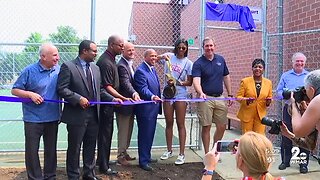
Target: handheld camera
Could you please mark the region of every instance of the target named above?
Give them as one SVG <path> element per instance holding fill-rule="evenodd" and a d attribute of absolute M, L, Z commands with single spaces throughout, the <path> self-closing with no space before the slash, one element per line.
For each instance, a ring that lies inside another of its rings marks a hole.
<path fill-rule="evenodd" d="M 280 133 L 281 130 L 280 127 L 282 125 L 282 121 L 280 120 L 274 120 L 270 118 L 266 117 L 263 117 L 261 121 L 261 123 L 267 126 L 270 126 L 271 128 L 268 132 L 271 134 L 276 134 L 276 135 Z"/>
<path fill-rule="evenodd" d="M 290 99 L 291 95 L 291 92 L 293 92 L 293 96 L 296 102 L 299 103 L 305 100 L 306 102 L 309 99 L 307 95 L 306 96 L 306 91 L 304 87 L 305 86 L 303 86 L 295 88 L 293 91 L 288 90 L 284 90 L 282 94 L 283 98 L 283 99 L 287 100 Z"/>
<path fill-rule="evenodd" d="M 218 141 L 217 142 L 217 152 L 222 153 L 236 153 L 239 142 L 239 140 L 220 140 Z"/>

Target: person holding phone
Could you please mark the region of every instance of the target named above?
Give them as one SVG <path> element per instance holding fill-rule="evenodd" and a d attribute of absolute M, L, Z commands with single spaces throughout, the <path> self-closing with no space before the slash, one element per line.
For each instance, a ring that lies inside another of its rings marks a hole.
<path fill-rule="evenodd" d="M 273 146 L 270 140 L 264 136 L 255 132 L 248 132 L 241 136 L 237 149 L 235 159 L 236 157 L 236 164 L 239 169 L 243 172 L 243 179 L 248 178 L 259 180 L 274 180 L 274 177 L 269 173 L 269 169 L 272 162 L 272 158 Z M 218 148 L 218 143 L 215 143 L 214 148 L 205 155 L 204 159 L 204 163 L 205 167 L 203 173 L 202 180 L 211 180 L 214 173 L 215 175 L 216 166 L 217 166 L 220 154 L 217 150 Z"/>

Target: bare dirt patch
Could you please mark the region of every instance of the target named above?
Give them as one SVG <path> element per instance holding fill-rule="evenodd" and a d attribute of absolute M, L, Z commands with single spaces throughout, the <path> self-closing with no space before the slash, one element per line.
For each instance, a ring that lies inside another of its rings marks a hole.
<path fill-rule="evenodd" d="M 127 167 L 117 165 L 112 167 L 120 173 L 116 176 L 108 176 L 101 174 L 97 173 L 97 176 L 102 178 L 104 180 L 129 180 L 131 179 L 142 180 L 196 180 L 201 179 L 202 174 L 200 173 L 203 168 L 203 164 L 199 162 L 197 163 L 187 163 L 178 166 L 173 164 L 151 164 L 155 171 L 149 172 L 145 171 L 141 169 L 136 165 L 126 166 Z M 26 168 L 0 168 L 0 180 L 18 180 L 27 179 L 27 175 L 25 169 Z M 66 180 L 67 178 L 65 168 L 59 167 L 57 170 L 57 180 Z M 217 173 L 212 179 L 217 180 L 223 180 Z"/>

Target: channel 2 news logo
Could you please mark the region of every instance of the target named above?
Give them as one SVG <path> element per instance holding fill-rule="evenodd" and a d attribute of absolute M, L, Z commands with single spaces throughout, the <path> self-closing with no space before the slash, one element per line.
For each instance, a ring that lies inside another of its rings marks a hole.
<path fill-rule="evenodd" d="M 292 155 L 290 162 L 292 164 L 307 164 L 307 154 L 303 152 L 300 153 L 300 148 L 298 147 L 292 147 L 291 151 Z"/>

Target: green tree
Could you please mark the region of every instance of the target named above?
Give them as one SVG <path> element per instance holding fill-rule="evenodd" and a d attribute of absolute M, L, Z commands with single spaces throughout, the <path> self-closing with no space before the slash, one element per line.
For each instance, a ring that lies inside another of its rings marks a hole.
<path fill-rule="evenodd" d="M 58 32 L 49 34 L 49 40 L 54 43 L 71 44 L 77 44 L 77 45 L 72 46 L 68 45 L 57 45 L 57 47 L 59 50 L 60 58 L 60 62 L 62 62 L 75 58 L 78 52 L 78 45 L 79 44 L 81 40 L 78 36 L 76 31 L 73 27 L 69 26 L 58 26 L 57 28 Z"/>
<path fill-rule="evenodd" d="M 44 39 L 43 41 L 43 38 L 41 34 L 37 32 L 33 32 L 35 33 L 31 33 L 31 35 L 23 42 L 28 43 L 43 43 Z M 27 45 L 24 50 L 24 52 L 38 52 L 39 48 L 39 45 Z"/>
<path fill-rule="evenodd" d="M 27 66 L 27 65 L 36 61 L 39 59 L 39 46 L 41 45 L 27 44 L 22 53 L 18 55 L 14 55 L 16 64 L 17 70 L 19 70 L 23 69 L 23 67 Z M 28 43 L 36 43 L 40 44 L 44 42 L 43 36 L 38 32 L 34 32 L 30 34 L 30 36 L 23 42 Z"/>
<path fill-rule="evenodd" d="M 51 42 L 56 43 L 75 44 L 76 44 L 80 43 L 81 39 L 77 36 L 77 32 L 76 31 L 73 27 L 67 26 L 58 26 L 57 28 L 58 32 L 49 34 L 49 38 Z M 78 51 L 78 47 L 76 46 L 60 46 L 59 49 L 60 52 L 76 52 Z"/>
<path fill-rule="evenodd" d="M 24 67 L 31 63 L 31 59 L 28 59 L 25 55 L 25 53 L 7 52 L 1 52 L 0 55 L 0 84 L 4 84 L 12 82 L 13 78 L 21 72 Z M 33 62 L 37 60 L 35 59 L 33 59 Z"/>

